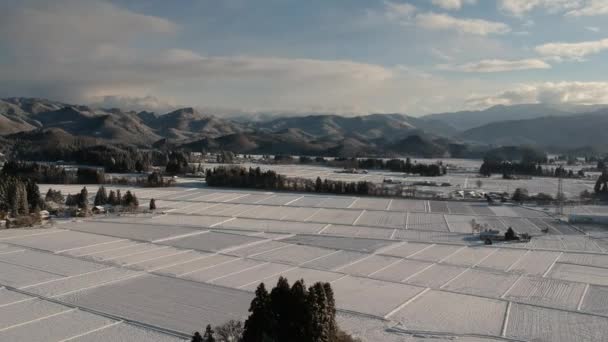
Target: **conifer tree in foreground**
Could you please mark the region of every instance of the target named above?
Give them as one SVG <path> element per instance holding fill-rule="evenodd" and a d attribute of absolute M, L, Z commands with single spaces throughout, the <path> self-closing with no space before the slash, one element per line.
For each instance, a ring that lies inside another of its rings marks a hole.
<path fill-rule="evenodd" d="M 203 336 L 203 341 L 206 342 L 214 342 L 216 341 L 214 337 L 214 332 L 211 326 L 211 325 L 208 324 L 205 330 L 205 332 Z"/>
<path fill-rule="evenodd" d="M 156 210 L 155 198 L 154 200 L 153 197 L 150 201 L 149 205 L 149 209 L 152 210 Z"/>
<path fill-rule="evenodd" d="M 108 196 L 105 188 L 102 184 L 102 186 L 100 186 L 97 192 L 94 200 L 94 204 L 95 206 L 99 206 L 108 204 Z"/>
<path fill-rule="evenodd" d="M 199 332 L 197 332 L 199 331 L 195 332 L 191 340 L 191 342 L 203 342 L 203 339 Z"/>

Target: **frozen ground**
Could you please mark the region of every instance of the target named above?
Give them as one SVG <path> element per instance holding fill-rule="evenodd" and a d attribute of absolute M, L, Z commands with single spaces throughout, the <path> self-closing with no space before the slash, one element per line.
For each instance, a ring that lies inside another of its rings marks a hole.
<path fill-rule="evenodd" d="M 321 195 L 175 187 L 167 189 L 136 189 L 141 198 L 155 197 L 160 205 L 157 213 L 133 216 L 105 216 L 73 221 L 57 221 L 52 228 L 0 230 L 0 341 L 67 341 L 179 341 L 209 323 L 217 325 L 229 319 L 244 319 L 256 287 L 261 281 L 272 287 L 281 275 L 292 281 L 303 278 L 308 285 L 320 280 L 332 283 L 336 296 L 339 320 L 343 328 L 366 341 L 604 341 L 608 333 L 608 253 L 607 230 L 585 227 L 589 234 L 538 211 L 512 206 L 489 207 L 483 203 L 451 202 Z M 470 234 L 471 220 L 503 231 L 509 226 L 535 235 L 531 242 L 486 246 Z M 77 193 L 79 186 L 56 185 L 64 193 Z M 600 206 L 583 209 L 601 213 Z"/>

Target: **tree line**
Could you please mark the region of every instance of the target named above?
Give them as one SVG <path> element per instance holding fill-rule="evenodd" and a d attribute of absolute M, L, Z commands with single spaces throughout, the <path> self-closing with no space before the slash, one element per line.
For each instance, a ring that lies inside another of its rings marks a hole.
<path fill-rule="evenodd" d="M 560 166 L 556 168 L 544 168 L 540 165 L 532 162 L 515 162 L 492 160 L 484 160 L 479 170 L 479 173 L 484 176 L 489 177 L 494 174 L 502 174 L 503 179 L 508 179 L 515 175 L 537 176 L 548 177 L 577 178 L 585 177 L 585 172 L 581 170 L 575 173 L 571 169 L 567 171 L 564 167 Z"/>
<path fill-rule="evenodd" d="M 255 168 L 231 167 L 220 166 L 212 169 L 207 169 L 205 175 L 208 186 L 223 187 L 230 187 L 249 188 L 271 190 L 278 190 L 308 192 L 322 192 L 340 194 L 346 194 L 369 195 L 375 194 L 377 188 L 373 183 L 361 181 L 357 182 L 348 182 L 326 179 L 322 181 L 319 177 L 314 181 L 310 179 L 296 178 L 289 178 L 279 174 L 272 170 L 262 171 L 259 167 Z"/>

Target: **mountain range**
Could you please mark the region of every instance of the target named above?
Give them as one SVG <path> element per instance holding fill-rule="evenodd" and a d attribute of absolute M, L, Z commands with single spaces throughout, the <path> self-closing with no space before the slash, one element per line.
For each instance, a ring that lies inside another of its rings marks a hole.
<path fill-rule="evenodd" d="M 267 118 L 260 120 L 235 120 L 201 112 L 193 108 L 182 108 L 169 113 L 159 114 L 145 111 L 139 112 L 83 106 L 36 98 L 8 98 L 0 100 L 0 141 L 40 143 L 48 142 L 61 143 L 116 144 L 148 148 L 181 148 L 200 151 L 229 150 L 241 153 L 280 153 L 345 156 L 382 156 L 405 155 L 434 157 L 451 156 L 463 156 L 484 146 L 528 145 L 563 150 L 588 146 L 606 150 L 604 143 L 608 137 L 608 107 L 564 106 L 559 107 L 538 104 L 492 107 L 485 110 L 434 114 L 421 117 L 414 117 L 402 114 L 375 114 L 352 117 L 324 114 Z"/>

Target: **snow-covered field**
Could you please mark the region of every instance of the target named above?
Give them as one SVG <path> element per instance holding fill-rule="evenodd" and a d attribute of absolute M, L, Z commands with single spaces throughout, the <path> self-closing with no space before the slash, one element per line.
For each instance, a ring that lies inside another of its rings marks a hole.
<path fill-rule="evenodd" d="M 154 197 L 161 208 L 152 214 L 98 217 L 71 221 L 57 220 L 51 228 L 0 230 L 0 341 L 65 341 L 179 341 L 208 324 L 219 324 L 229 319 L 244 319 L 256 287 L 261 281 L 272 287 L 281 275 L 292 281 L 303 278 L 308 285 L 318 281 L 331 282 L 337 297 L 338 318 L 343 328 L 366 341 L 417 341 L 424 337 L 440 340 L 494 341 L 507 339 L 545 341 L 604 341 L 608 333 L 608 244 L 597 237 L 602 228 L 594 228 L 592 237 L 539 211 L 511 206 L 490 207 L 483 203 L 452 202 L 323 195 L 175 187 L 168 189 L 136 189 L 142 206 L 147 206 L 145 199 Z M 504 231 L 508 227 L 535 235 L 531 242 L 486 246 L 470 234 L 470 220 Z M 64 193 L 78 193 L 80 186 L 52 185 Z M 92 197 L 96 187 L 88 187 Z"/>

